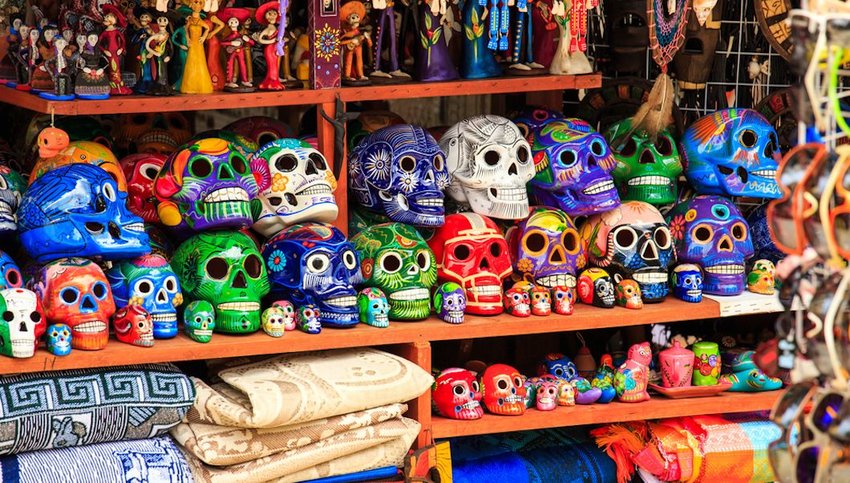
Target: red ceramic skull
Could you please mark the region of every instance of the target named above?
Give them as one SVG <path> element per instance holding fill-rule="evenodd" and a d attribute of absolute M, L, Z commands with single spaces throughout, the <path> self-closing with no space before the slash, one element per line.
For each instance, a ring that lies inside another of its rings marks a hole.
<path fill-rule="evenodd" d="M 446 216 L 444 225 L 436 230 L 428 243 L 437 261 L 437 274 L 440 282 L 456 282 L 466 290 L 467 305 L 466 313 L 482 315 L 494 315 L 502 312 L 502 283 L 512 272 L 507 243 L 498 227 L 490 218 L 474 213 L 461 213 Z"/>
<path fill-rule="evenodd" d="M 436 409 L 439 414 L 447 418 L 467 420 L 478 419 L 483 416 L 483 409 L 480 404 L 482 395 L 479 389 L 479 384 L 472 372 L 465 369 L 455 368 L 450 368 L 441 372 L 434 385 L 432 398 Z"/>
<path fill-rule="evenodd" d="M 571 315 L 573 312 L 573 306 L 575 302 L 575 290 L 563 285 L 559 285 L 552 288 L 552 294 L 553 310 L 556 314 L 567 315 Z"/>
<path fill-rule="evenodd" d="M 160 219 L 155 205 L 156 201 L 153 189 L 154 182 L 165 162 L 166 156 L 162 154 L 150 153 L 152 154 L 135 154 L 124 157 L 120 162 L 124 175 L 127 180 L 127 189 L 128 193 L 127 204 L 129 210 L 142 218 L 145 222 L 158 223 Z"/>
<path fill-rule="evenodd" d="M 240 119 L 226 126 L 224 130 L 231 131 L 252 141 L 261 147 L 270 142 L 278 139 L 295 137 L 295 133 L 291 127 L 282 121 L 270 117 L 262 116 L 255 116 Z"/>
<path fill-rule="evenodd" d="M 128 305 L 118 310 L 113 316 L 113 325 L 116 337 L 120 341 L 129 344 L 142 347 L 152 347 L 154 343 L 152 316 L 142 306 L 136 305 Z"/>
<path fill-rule="evenodd" d="M 514 287 L 507 290 L 505 293 L 504 303 L 505 311 L 511 315 L 518 317 L 528 317 L 531 313 L 529 293 L 519 288 Z"/>
<path fill-rule="evenodd" d="M 486 368 L 481 378 L 481 384 L 485 406 L 490 413 L 501 415 L 523 415 L 526 408 L 525 404 L 526 392 L 523 382 L 523 378 L 515 368 L 504 364 L 495 364 Z"/>

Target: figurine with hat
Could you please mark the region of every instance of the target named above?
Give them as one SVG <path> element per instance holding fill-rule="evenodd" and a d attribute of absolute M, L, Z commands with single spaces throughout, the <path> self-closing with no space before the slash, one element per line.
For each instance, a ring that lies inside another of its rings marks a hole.
<path fill-rule="evenodd" d="M 289 80 L 289 49 L 286 40 L 286 15 L 281 16 L 281 2 L 284 8 L 288 8 L 289 0 L 280 1 L 274 0 L 266 3 L 257 8 L 254 14 L 254 20 L 265 28 L 254 35 L 254 40 L 264 46 L 263 52 L 266 64 L 266 75 L 263 81 L 257 86 L 262 90 L 282 90 L 286 87 L 281 81 L 280 69 L 282 60 L 284 68 L 284 81 Z"/>
<path fill-rule="evenodd" d="M 102 24 L 104 28 L 99 37 L 98 46 L 108 61 L 107 71 L 110 83 L 110 95 L 130 95 L 133 91 L 125 86 L 122 78 L 121 67 L 126 48 L 126 42 L 123 30 L 127 24 L 126 17 L 114 4 L 104 4 L 101 8 L 103 17 Z"/>
<path fill-rule="evenodd" d="M 225 8 L 217 14 L 226 24 L 230 31 L 221 41 L 221 45 L 225 47 L 225 51 L 227 55 L 225 74 L 225 90 L 233 92 L 254 92 L 254 88 L 248 67 L 250 50 L 255 41 L 241 31 L 240 26 L 251 17 L 251 11 L 245 8 Z"/>

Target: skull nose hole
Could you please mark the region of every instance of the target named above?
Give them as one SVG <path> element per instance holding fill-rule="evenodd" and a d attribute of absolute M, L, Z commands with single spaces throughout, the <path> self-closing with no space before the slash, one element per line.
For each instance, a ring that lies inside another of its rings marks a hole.
<path fill-rule="evenodd" d="M 508 170 L 508 174 L 511 175 L 518 175 L 518 171 L 516 163 L 512 163 Z"/>
<path fill-rule="evenodd" d="M 107 205 L 102 196 L 98 195 L 96 198 L 95 204 L 95 208 L 96 212 L 101 213 L 105 211 L 107 207 Z"/>
<path fill-rule="evenodd" d="M 162 303 L 167 302 L 167 295 L 165 290 L 164 289 L 160 289 L 157 294 L 156 301 Z"/>
<path fill-rule="evenodd" d="M 656 246 L 654 242 L 648 241 L 644 246 L 641 252 L 641 257 L 645 260 L 658 260 L 658 251 Z"/>
<path fill-rule="evenodd" d="M 233 288 L 247 288 L 246 278 L 245 277 L 242 271 L 240 269 L 240 272 L 239 270 L 234 278 L 233 284 Z"/>
<path fill-rule="evenodd" d="M 307 165 L 305 170 L 306 174 L 310 175 L 314 175 L 318 174 L 318 171 L 315 166 L 312 160 L 307 160 Z"/>
<path fill-rule="evenodd" d="M 409 210 L 409 204 L 406 198 L 403 194 L 399 193 L 397 197 L 397 201 L 399 206 L 404 210 Z"/>
<path fill-rule="evenodd" d="M 565 255 L 562 247 L 556 246 L 553 250 L 549 258 L 549 263 L 559 265 L 564 263 L 565 259 Z"/>
<path fill-rule="evenodd" d="M 418 272 L 418 265 L 414 264 L 407 270 L 407 273 L 410 275 L 416 275 Z"/>
<path fill-rule="evenodd" d="M 19 331 L 22 332 L 27 332 L 27 326 L 25 322 L 21 321 L 19 327 Z"/>
<path fill-rule="evenodd" d="M 769 143 L 765 146 L 764 153 L 764 157 L 768 158 L 772 158 L 774 153 L 773 143 Z"/>
<path fill-rule="evenodd" d="M 723 251 L 732 251 L 733 245 L 731 239 L 727 236 L 729 235 L 724 235 L 720 240 L 718 244 L 718 250 Z"/>
<path fill-rule="evenodd" d="M 298 204 L 297 198 L 294 194 L 290 193 L 286 193 L 285 192 L 284 197 L 289 205 L 293 206 L 297 206 Z"/>
<path fill-rule="evenodd" d="M 429 184 L 433 184 L 435 180 L 434 172 L 429 170 L 426 174 L 425 179 Z"/>
<path fill-rule="evenodd" d="M 117 224 L 113 223 L 115 222 L 110 221 L 108 224 L 108 229 L 109 233 L 112 237 L 116 239 L 120 238 L 121 234 L 120 229 Z"/>
<path fill-rule="evenodd" d="M 91 296 L 89 295 L 88 295 L 83 298 L 81 305 L 81 309 L 84 309 L 92 311 L 96 309 L 96 306 Z"/>
<path fill-rule="evenodd" d="M 651 152 L 648 150 L 644 150 L 641 154 L 639 161 L 640 164 L 653 164 L 655 163 L 655 159 Z"/>
<path fill-rule="evenodd" d="M 219 168 L 218 175 L 218 180 L 233 180 L 235 177 L 233 171 L 229 165 L 225 164 Z"/>
<path fill-rule="evenodd" d="M 489 191 L 490 195 L 495 198 L 498 197 L 498 190 L 495 188 L 490 188 Z"/>
<path fill-rule="evenodd" d="M 748 179 L 748 173 L 747 171 L 744 167 L 740 166 L 736 169 L 736 173 L 743 183 L 747 183 Z"/>
<path fill-rule="evenodd" d="M 481 262 L 479 264 L 479 268 L 483 270 L 484 269 L 489 269 L 490 267 L 489 263 L 486 258 L 482 258 Z"/>
<path fill-rule="evenodd" d="M 86 222 L 85 224 L 86 230 L 95 235 L 101 234 L 104 230 L 104 228 L 102 224 L 94 222 Z"/>

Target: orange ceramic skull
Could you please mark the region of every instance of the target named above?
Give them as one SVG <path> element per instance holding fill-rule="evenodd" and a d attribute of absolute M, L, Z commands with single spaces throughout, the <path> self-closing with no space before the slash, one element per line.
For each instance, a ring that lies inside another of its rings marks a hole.
<path fill-rule="evenodd" d="M 489 412 L 500 415 L 522 415 L 525 411 L 526 388 L 524 387 L 523 378 L 515 368 L 504 364 L 495 364 L 487 367 L 481 378 L 481 386 L 485 405 Z"/>
<path fill-rule="evenodd" d="M 29 180 L 30 185 L 38 178 L 47 172 L 65 165 L 74 164 L 90 164 L 99 167 L 107 172 L 116 182 L 120 191 L 127 192 L 127 186 L 126 179 L 117 159 L 110 149 L 103 145 L 92 141 L 74 141 L 69 143 L 67 147 L 61 150 L 53 157 L 38 159 L 30 175 Z"/>

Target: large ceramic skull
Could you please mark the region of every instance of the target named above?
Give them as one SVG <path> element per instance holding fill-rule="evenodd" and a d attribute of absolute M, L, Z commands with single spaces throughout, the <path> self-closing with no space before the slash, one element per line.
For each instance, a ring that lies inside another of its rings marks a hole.
<path fill-rule="evenodd" d="M 748 224 L 734 204 L 724 197 L 708 195 L 700 195 L 688 201 L 680 203 L 666 216 L 680 262 L 698 264 L 703 270 L 703 292 L 707 294 L 720 295 L 737 295 L 744 291 L 746 274 L 746 260 L 752 256 L 754 251 Z"/>
<path fill-rule="evenodd" d="M 255 220 L 253 229 L 266 236 L 272 236 L 288 226 L 300 222 L 313 221 L 329 223 L 334 221 L 339 213 L 333 192 L 336 188 L 337 182 L 323 155 L 304 141 L 293 139 L 279 139 L 262 146 L 253 156 L 250 163 L 251 169 L 258 181 L 260 193 L 258 199 L 254 204 Z"/>
<path fill-rule="evenodd" d="M 19 288 L 0 290 L 0 354 L 17 358 L 25 358 L 32 357 L 41 337 L 45 331 L 47 325 L 41 303 L 36 294 L 30 290 Z"/>
<path fill-rule="evenodd" d="M 0 234 L 9 234 L 13 232 L 17 229 L 16 224 L 17 220 L 16 211 L 26 188 L 26 184 L 20 174 L 5 164 L 0 163 Z"/>
<path fill-rule="evenodd" d="M 442 371 L 436 379 L 433 388 L 432 398 L 434 406 L 438 413 L 444 417 L 463 420 L 480 419 L 483 415 L 483 409 L 480 403 L 482 396 L 478 382 L 469 370 L 458 368 L 449 368 Z"/>
<path fill-rule="evenodd" d="M 695 121 L 683 134 L 682 143 L 686 176 L 698 193 L 720 195 L 775 199 L 780 198 L 781 194 L 775 178 L 778 167 L 779 149 L 778 139 L 775 129 L 759 112 L 749 109 L 726 109 L 714 112 Z"/>
<path fill-rule="evenodd" d="M 393 125 L 378 130 L 368 135 L 349 155 L 349 165 L 350 191 L 354 200 L 368 210 L 385 215 L 392 221 L 423 227 L 441 226 L 444 222 L 443 189 L 449 184 L 444 153 L 431 135 L 421 127 L 409 125 Z"/>
<path fill-rule="evenodd" d="M 160 221 L 156 206 L 156 199 L 154 193 L 154 184 L 155 180 L 166 161 L 166 155 L 155 154 L 135 154 L 127 156 L 121 159 L 120 164 L 127 182 L 127 206 L 130 211 L 142 218 L 145 222 L 156 223 Z"/>
<path fill-rule="evenodd" d="M 495 364 L 487 367 L 481 376 L 480 382 L 484 403 L 489 412 L 500 415 L 523 415 L 526 408 L 525 403 L 526 393 L 523 378 L 515 368 L 504 364 Z"/>
<path fill-rule="evenodd" d="M 621 280 L 629 278 L 638 282 L 644 302 L 658 302 L 668 295 L 668 268 L 675 260 L 674 246 L 669 227 L 658 209 L 647 203 L 639 201 L 629 201 L 612 210 L 589 218 L 582 227 L 581 232 L 590 261 L 603 268 L 614 278 L 615 284 Z"/>
<path fill-rule="evenodd" d="M 527 106 L 516 115 L 512 117 L 511 121 L 520 129 L 527 141 L 532 145 L 534 141 L 534 132 L 544 125 L 556 120 L 563 120 L 564 116 L 562 112 L 554 111 L 546 108 L 533 106 Z"/>
<path fill-rule="evenodd" d="M 529 208 L 526 184 L 534 175 L 530 146 L 517 126 L 506 118 L 492 115 L 482 115 L 466 119 L 452 126 L 441 138 L 440 145 L 445 152 L 451 183 L 446 191 L 448 195 L 459 202 L 468 203 L 475 213 L 499 219 L 520 219 L 526 217 Z"/>
<path fill-rule="evenodd" d="M 576 284 L 576 274 L 586 265 L 586 259 L 577 229 L 568 215 L 561 210 L 545 207 L 535 207 L 527 218 L 508 231 L 507 239 L 515 271 L 527 280 L 552 290 L 555 286 L 565 286 L 575 290 Z"/>
<path fill-rule="evenodd" d="M 22 272 L 15 262 L 7 253 L 0 250 L 0 289 L 15 288 L 20 288 L 23 284 Z"/>
<path fill-rule="evenodd" d="M 458 283 L 466 292 L 466 312 L 474 314 L 491 315 L 503 312 L 502 283 L 512 272 L 508 246 L 500 230 L 493 220 L 476 213 L 461 213 L 447 216 L 445 224 L 437 230 L 428 241 L 437 261 L 437 274 L 440 281 Z"/>
<path fill-rule="evenodd" d="M 117 306 L 136 305 L 142 306 L 150 315 L 153 323 L 153 334 L 157 339 L 173 338 L 178 334 L 177 319 L 177 308 L 184 302 L 179 280 L 166 259 L 160 255 L 150 254 L 131 260 L 125 260 L 114 264 L 106 273 L 111 285 L 114 300 Z"/>
<path fill-rule="evenodd" d="M 119 191 L 115 181 L 101 168 L 87 164 L 70 164 L 48 172 L 35 181 L 24 194 L 18 212 L 18 226 L 22 246 L 37 261 L 41 263 L 67 256 L 98 257 L 108 260 L 138 257 L 150 251 L 149 240 L 145 233 L 142 220 L 127 210 L 126 203 L 127 193 Z"/>
<path fill-rule="evenodd" d="M 231 231 L 217 231 L 196 234 L 181 244 L 173 255 L 171 263 L 188 298 L 193 301 L 204 300 L 210 302 L 215 308 L 215 331 L 225 333 L 251 333 L 260 329 L 260 301 L 269 291 L 269 283 L 265 266 L 254 241 L 243 233 Z"/>
<path fill-rule="evenodd" d="M 350 327 L 358 323 L 357 291 L 353 287 L 362 281 L 358 257 L 351 242 L 347 240 L 342 232 L 330 225 L 315 223 L 291 225 L 267 241 L 262 248 L 262 253 L 268 272 L 273 297 L 289 299 L 298 306 L 314 305 L 320 310 L 320 320 L 323 327 Z"/>
<path fill-rule="evenodd" d="M 677 199 L 677 180 L 683 169 L 677 145 L 669 130 L 665 129 L 659 132 L 654 143 L 645 131 L 636 131 L 625 139 L 619 151 L 615 147 L 614 154 L 617 164 L 613 172 L 613 177 L 622 200 L 644 201 L 654 205 L 666 205 L 675 203 Z M 632 122 L 630 118 L 616 123 L 610 126 L 605 136 L 611 142 L 625 135 L 631 128 Z"/>
<path fill-rule="evenodd" d="M 419 233 L 412 227 L 398 223 L 388 223 L 371 226 L 354 236 L 352 240 L 360 258 L 364 285 L 380 288 L 388 297 L 390 305 L 389 317 L 393 320 L 419 320 L 428 317 L 431 311 L 430 290 L 437 278 L 437 270 L 434 255 Z"/>
<path fill-rule="evenodd" d="M 123 115 L 115 126 L 113 134 L 115 139 L 115 146 L 126 154 L 133 153 L 149 153 L 170 154 L 189 139 L 191 135 L 191 126 L 184 114 L 177 112 L 169 112 L 165 113 L 138 113 Z"/>
<path fill-rule="evenodd" d="M 217 138 L 208 138 L 196 141 L 170 156 L 161 170 L 155 182 L 154 190 L 158 203 L 157 209 L 162 223 L 166 226 L 176 228 L 182 232 L 198 232 L 213 229 L 250 227 L 253 221 L 249 202 L 257 197 L 259 190 L 254 177 L 245 158 L 227 141 Z"/>
<path fill-rule="evenodd" d="M 64 258 L 49 263 L 42 267 L 32 282 L 31 288 L 41 299 L 47 320 L 49 324 L 64 323 L 72 328 L 72 347 L 76 349 L 89 350 L 104 349 L 108 340 L 108 326 L 110 318 L 116 309 L 109 284 L 101 268 L 92 261 L 82 258 Z"/>
<path fill-rule="evenodd" d="M 110 149 L 99 143 L 88 141 L 73 141 L 56 155 L 48 158 L 39 158 L 31 171 L 28 182 L 31 185 L 44 174 L 60 167 L 72 164 L 88 164 L 100 167 L 115 181 L 119 190 L 123 192 L 127 192 L 127 185 L 125 176 L 117 159 Z"/>
<path fill-rule="evenodd" d="M 597 213 L 607 211 L 619 205 L 620 201 L 611 173 L 616 165 L 616 161 L 607 143 L 602 135 L 594 131 L 588 123 L 582 120 L 569 118 L 561 121 L 550 122 L 536 131 L 532 148 L 536 173 L 529 186 L 536 200 L 542 205 L 560 208 L 572 217 Z"/>

